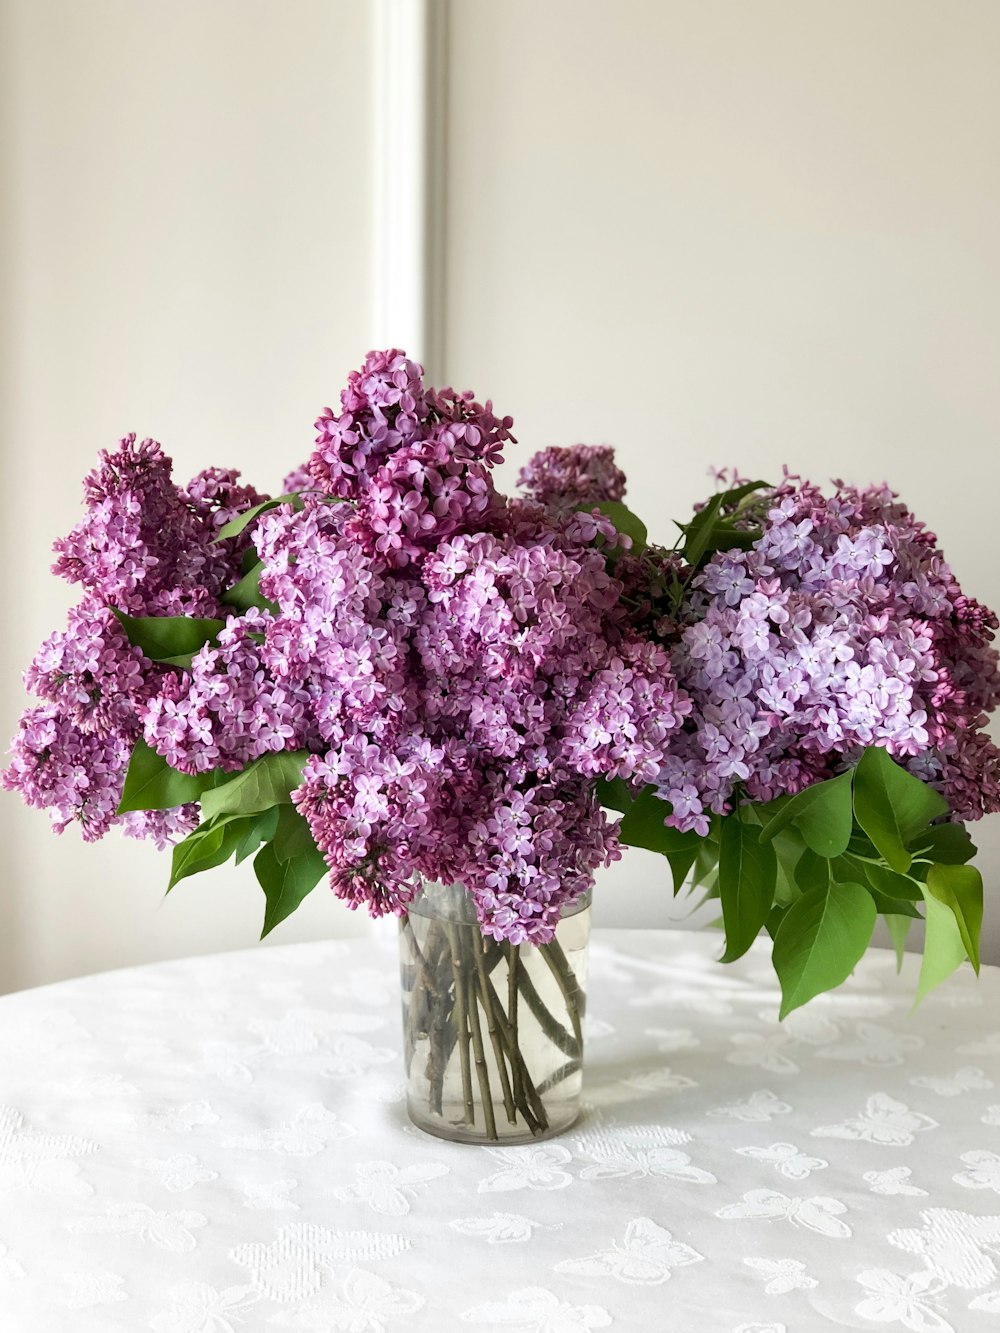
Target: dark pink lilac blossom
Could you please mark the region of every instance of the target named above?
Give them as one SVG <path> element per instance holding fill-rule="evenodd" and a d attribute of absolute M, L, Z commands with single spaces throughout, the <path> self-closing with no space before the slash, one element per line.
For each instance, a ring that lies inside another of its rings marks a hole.
<path fill-rule="evenodd" d="M 614 463 L 614 449 L 608 446 L 589 446 L 580 444 L 564 448 L 550 447 L 536 453 L 519 474 L 518 483 L 532 499 L 551 508 L 570 509 L 583 505 L 592 505 L 607 501 L 620 501 L 625 494 L 626 476 Z"/>

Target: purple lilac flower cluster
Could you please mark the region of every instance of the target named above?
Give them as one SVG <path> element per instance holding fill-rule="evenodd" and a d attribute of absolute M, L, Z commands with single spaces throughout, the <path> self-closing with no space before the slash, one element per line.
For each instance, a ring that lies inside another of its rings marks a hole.
<path fill-rule="evenodd" d="M 983 733 L 987 712 L 1000 702 L 1000 676 L 992 641 L 997 617 L 961 592 L 933 537 L 885 486 L 860 491 L 837 482 L 835 495 L 826 498 L 816 486 L 790 478 L 771 495 L 761 538 L 750 549 L 717 553 L 694 580 L 671 664 L 694 707 L 656 780 L 659 794 L 673 806 L 670 824 L 705 833 L 711 812 L 727 813 L 739 795 L 762 802 L 835 774 L 858 758 L 864 746 L 878 745 L 943 792 L 955 819 L 970 820 L 1000 808 L 1000 754 Z"/>
<path fill-rule="evenodd" d="M 45 640 L 24 677 L 27 688 L 44 702 L 25 713 L 12 747 L 12 762 L 0 777 L 4 788 L 18 790 L 28 805 L 48 810 L 57 832 L 77 821 L 86 840 L 98 840 L 115 824 L 134 837 L 152 837 L 160 847 L 189 832 L 198 822 L 194 803 L 173 810 L 116 814 L 126 769 L 147 708 L 158 706 L 160 690 L 168 691 L 176 678 L 132 647 L 110 607 L 138 616 L 192 615 L 214 617 L 221 615 L 220 594 L 238 578 L 244 542 L 214 540 L 221 525 L 262 498 L 253 488 L 240 485 L 235 470 L 211 469 L 201 473 L 183 490 L 172 481 L 170 461 L 157 443 L 129 436 L 113 451 L 102 451 L 98 467 L 85 480 L 86 517 L 69 536 L 56 542 L 55 572 L 84 588 L 84 600 L 69 613 L 67 628 Z"/>
<path fill-rule="evenodd" d="M 26 681 L 47 702 L 26 714 L 4 782 L 51 812 L 58 829 L 77 819 L 90 839 L 113 825 L 165 839 L 192 828 L 196 809 L 115 816 L 130 751 L 138 735 L 180 772 L 236 771 L 271 751 L 309 751 L 295 800 L 328 864 L 335 893 L 376 913 L 402 910 L 424 877 L 466 884 L 487 932 L 517 942 L 550 939 L 563 906 L 590 888 L 595 868 L 619 856 L 616 829 L 593 793 L 597 775 L 642 784 L 657 774 L 691 704 L 673 682 L 666 650 L 635 631 L 599 544 L 628 545 L 601 514 L 575 514 L 569 502 L 620 498 L 624 482 L 606 449 L 548 452 L 533 467 L 542 503 L 498 496 L 490 476 L 513 424 L 467 394 L 424 387 L 421 368 L 397 351 L 372 354 L 346 385 L 339 412 L 323 412 L 313 458 L 285 481 L 303 497 L 260 514 L 240 540 L 216 541 L 220 525 L 262 499 L 225 472 L 208 472 L 180 491 L 157 444 L 127 439 L 87 481 L 85 521 L 58 547 L 58 572 L 84 585 L 85 597 L 66 633 L 46 641 Z M 153 663 L 129 643 L 111 608 L 136 616 L 184 614 L 225 620 L 225 627 L 181 669 Z M 251 539 L 259 556 L 260 607 L 234 614 L 219 599 L 239 578 Z"/>
<path fill-rule="evenodd" d="M 476 530 L 500 503 L 488 474 L 491 467 L 502 460 L 502 446 L 510 437 L 511 417 L 496 418 L 488 401 L 483 407 L 471 395 L 423 388 L 421 367 L 396 350 L 370 353 L 362 370 L 351 374 L 341 398 L 341 413 L 327 408 L 317 422 L 317 447 L 308 468 L 321 492 L 354 502 L 356 510 L 355 534 L 368 552 L 402 568 L 447 537 L 461 531 Z"/>
<path fill-rule="evenodd" d="M 520 470 L 518 484 L 530 498 L 552 509 L 569 510 L 582 506 L 599 504 L 604 501 L 620 501 L 625 493 L 626 477 L 614 462 L 613 447 L 576 445 L 568 447 L 550 447 L 536 453 L 525 467 Z"/>
<path fill-rule="evenodd" d="M 339 416 L 326 410 L 308 472 L 318 490 L 298 510 L 284 505 L 260 517 L 253 536 L 263 561 L 260 590 L 277 608 L 263 628 L 260 659 L 273 682 L 308 689 L 309 762 L 295 799 L 330 867 L 332 887 L 351 905 L 364 903 L 376 913 L 403 910 L 422 877 L 466 884 L 485 930 L 500 938 L 541 942 L 550 937 L 563 907 L 590 887 L 595 868 L 618 856 L 617 833 L 593 793 L 594 776 L 621 776 L 639 784 L 657 772 L 688 705 L 672 683 L 666 652 L 635 635 L 595 539 L 618 541 L 613 525 L 598 515 L 555 514 L 536 503 L 498 497 L 489 475 L 512 424 L 469 396 L 423 389 L 419 369 L 397 352 L 373 355 L 344 391 Z M 145 734 L 158 749 L 162 743 L 155 726 Z"/>

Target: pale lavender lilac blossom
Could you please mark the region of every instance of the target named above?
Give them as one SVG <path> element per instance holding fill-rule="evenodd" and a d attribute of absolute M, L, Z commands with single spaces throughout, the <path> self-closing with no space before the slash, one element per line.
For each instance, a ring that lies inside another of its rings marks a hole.
<path fill-rule="evenodd" d="M 674 808 L 668 823 L 705 834 L 712 813 L 726 813 L 738 799 L 765 801 L 840 772 L 868 745 L 878 745 L 942 790 L 956 819 L 973 819 L 1000 807 L 1000 756 L 981 730 L 1000 697 L 997 655 L 991 643 L 997 619 L 961 592 L 932 537 L 885 486 L 860 491 L 840 484 L 829 499 L 813 486 L 790 478 L 773 496 L 761 537 L 750 550 L 716 554 L 693 583 L 680 640 L 671 655 L 677 679 L 695 703 L 656 780 L 658 791 Z"/>

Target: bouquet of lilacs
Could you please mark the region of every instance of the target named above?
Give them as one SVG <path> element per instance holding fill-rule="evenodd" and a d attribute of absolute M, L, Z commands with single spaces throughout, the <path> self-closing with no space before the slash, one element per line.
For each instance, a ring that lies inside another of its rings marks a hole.
<path fill-rule="evenodd" d="M 622 501 L 626 483 L 608 447 L 546 448 L 521 470 L 522 497 L 501 496 L 490 479 L 513 425 L 469 394 L 426 387 L 420 367 L 397 351 L 373 352 L 320 420 L 314 453 L 272 499 L 214 467 L 179 487 L 158 443 L 124 438 L 85 481 L 86 517 L 57 547 L 55 571 L 84 591 L 65 628 L 43 643 L 24 679 L 40 702 L 24 714 L 3 784 L 93 841 L 112 828 L 174 846 L 170 884 L 228 860 L 251 857 L 266 900 L 266 934 L 323 879 L 350 906 L 403 917 L 424 882 L 461 886 L 491 968 L 502 960 L 516 983 L 519 948 L 540 949 L 571 1008 L 563 1050 L 578 1062 L 581 995 L 553 937 L 558 920 L 627 844 L 663 853 L 674 879 L 719 900 L 728 962 L 768 932 L 786 1012 L 850 974 L 882 914 L 901 948 L 912 919 L 927 920 L 921 994 L 968 957 L 977 968 L 983 886 L 964 824 L 1000 807 L 1000 756 L 983 729 L 1000 696 L 994 615 L 962 592 L 931 535 L 886 487 L 821 489 L 788 473 L 775 486 L 720 472 L 717 492 L 682 525 L 672 547 L 656 545 Z M 478 1002 L 494 1040 L 512 1042 L 509 1016 L 490 1011 L 492 979 L 457 968 L 446 932 L 434 956 L 416 958 L 429 994 L 449 996 L 449 1042 L 475 1041 Z"/>

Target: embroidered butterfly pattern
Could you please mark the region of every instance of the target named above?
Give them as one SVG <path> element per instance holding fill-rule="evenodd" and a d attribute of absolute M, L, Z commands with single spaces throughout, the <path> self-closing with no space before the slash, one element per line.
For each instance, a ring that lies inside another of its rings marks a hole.
<path fill-rule="evenodd" d="M 584 1166 L 580 1172 L 580 1178 L 588 1180 L 650 1176 L 660 1176 L 695 1184 L 716 1184 L 716 1175 L 692 1164 L 690 1156 L 676 1145 L 690 1141 L 690 1135 L 664 1127 L 653 1126 L 643 1129 L 596 1132 L 580 1136 L 576 1143 L 581 1155 L 591 1159 L 593 1164 Z"/>
<path fill-rule="evenodd" d="M 937 1128 L 939 1123 L 926 1115 L 911 1110 L 903 1103 L 884 1093 L 876 1093 L 868 1098 L 863 1112 L 840 1123 L 818 1127 L 811 1132 L 814 1137 L 865 1141 L 884 1146 L 905 1147 L 913 1143 L 915 1134 Z"/>
<path fill-rule="evenodd" d="M 739 1155 L 772 1164 L 779 1173 L 792 1180 L 802 1180 L 807 1178 L 812 1172 L 826 1168 L 829 1164 L 825 1159 L 804 1154 L 792 1143 L 779 1142 L 766 1147 L 749 1146 L 734 1149 Z"/>
<path fill-rule="evenodd" d="M 611 1277 L 631 1285 L 657 1285 L 669 1280 L 674 1269 L 701 1261 L 705 1257 L 685 1243 L 675 1240 L 672 1234 L 647 1217 L 639 1217 L 628 1223 L 623 1242 L 616 1242 L 586 1258 L 565 1260 L 555 1265 L 556 1272 L 592 1277 Z"/>
<path fill-rule="evenodd" d="M 868 1294 L 854 1309 L 864 1319 L 883 1324 L 898 1323 L 915 1333 L 954 1333 L 953 1327 L 941 1314 L 941 1302 L 935 1298 L 945 1289 L 945 1283 L 931 1272 L 920 1272 L 904 1277 L 885 1269 L 870 1269 L 859 1273 L 857 1280 Z"/>
<path fill-rule="evenodd" d="M 941 1096 L 955 1097 L 969 1091 L 992 1089 L 996 1084 L 985 1075 L 983 1069 L 973 1066 L 967 1066 L 947 1076 L 924 1075 L 911 1078 L 910 1083 L 915 1086 L 932 1090 Z"/>
<path fill-rule="evenodd" d="M 761 1189 L 746 1192 L 741 1202 L 724 1207 L 716 1212 L 716 1216 L 728 1220 L 785 1220 L 798 1227 L 813 1231 L 830 1238 L 847 1238 L 851 1236 L 851 1227 L 840 1218 L 848 1210 L 842 1201 L 826 1196 L 817 1196 L 809 1198 L 793 1198 L 777 1191 Z"/>
<path fill-rule="evenodd" d="M 755 1092 L 744 1100 L 733 1104 L 714 1108 L 708 1111 L 709 1116 L 728 1117 L 749 1123 L 770 1121 L 776 1115 L 789 1114 L 792 1110 L 792 1106 L 781 1100 L 770 1090 L 761 1090 Z"/>
<path fill-rule="evenodd" d="M 765 1293 L 771 1295 L 785 1294 L 791 1291 L 812 1289 L 818 1286 L 818 1280 L 806 1274 L 806 1267 L 803 1262 L 792 1259 L 772 1259 L 764 1257 L 747 1257 L 743 1262 L 763 1280 Z"/>

